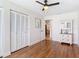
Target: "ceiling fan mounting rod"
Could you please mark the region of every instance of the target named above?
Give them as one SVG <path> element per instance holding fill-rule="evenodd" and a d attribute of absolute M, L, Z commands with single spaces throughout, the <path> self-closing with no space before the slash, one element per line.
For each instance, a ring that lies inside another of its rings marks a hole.
<path fill-rule="evenodd" d="M 43 1 L 47 4 L 48 1 L 47 0 Z"/>

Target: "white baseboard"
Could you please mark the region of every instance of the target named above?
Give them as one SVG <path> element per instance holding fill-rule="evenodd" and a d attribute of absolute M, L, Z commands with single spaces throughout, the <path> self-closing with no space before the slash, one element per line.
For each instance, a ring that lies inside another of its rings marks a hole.
<path fill-rule="evenodd" d="M 41 41 L 43 40 L 36 40 L 38 41 L 30 42 L 30 46 L 34 45 L 35 44 L 40 42 Z"/>

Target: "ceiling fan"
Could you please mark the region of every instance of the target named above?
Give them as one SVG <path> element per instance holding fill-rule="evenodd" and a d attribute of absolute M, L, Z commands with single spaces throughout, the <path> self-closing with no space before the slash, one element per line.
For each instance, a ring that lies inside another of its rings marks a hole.
<path fill-rule="evenodd" d="M 42 10 L 43 11 L 48 9 L 48 7 L 52 6 L 59 5 L 59 2 L 54 3 L 50 4 L 49 5 L 47 0 L 44 0 L 44 3 L 37 1 L 36 2 L 44 6 Z"/>

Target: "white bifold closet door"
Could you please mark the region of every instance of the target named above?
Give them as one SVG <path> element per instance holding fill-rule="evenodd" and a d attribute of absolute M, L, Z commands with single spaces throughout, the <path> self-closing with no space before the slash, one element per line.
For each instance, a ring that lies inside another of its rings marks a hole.
<path fill-rule="evenodd" d="M 16 42 L 17 44 L 16 43 L 17 50 L 21 48 L 21 21 L 20 14 L 17 13 L 16 16 Z"/>
<path fill-rule="evenodd" d="M 21 38 L 22 42 L 21 40 L 22 47 L 23 47 L 27 46 L 28 42 L 28 19 L 27 21 L 28 17 L 25 15 L 21 15 Z"/>
<path fill-rule="evenodd" d="M 0 9 L 0 58 L 2 55 L 2 12 L 3 12 L 1 8 Z"/>
<path fill-rule="evenodd" d="M 27 46 L 28 44 L 28 16 L 24 14 L 16 12 L 11 11 L 11 51 L 13 52 L 17 50 Z M 13 31 L 13 35 L 12 33 Z"/>
<path fill-rule="evenodd" d="M 10 17 L 11 21 L 11 26 L 10 24 L 11 28 L 11 52 L 17 51 L 16 50 L 16 43 L 17 45 L 16 40 L 16 13 L 15 12 L 11 12 L 10 16 L 11 15 Z"/>
<path fill-rule="evenodd" d="M 24 16 L 24 34 L 23 32 L 24 36 L 24 42 L 22 42 L 25 47 L 28 43 L 28 19 L 27 21 L 28 17 L 26 16 Z"/>
<path fill-rule="evenodd" d="M 21 16 L 21 36 L 22 42 L 21 40 L 22 44 L 21 42 L 23 48 L 25 43 L 24 36 L 24 16 L 25 15 Z"/>

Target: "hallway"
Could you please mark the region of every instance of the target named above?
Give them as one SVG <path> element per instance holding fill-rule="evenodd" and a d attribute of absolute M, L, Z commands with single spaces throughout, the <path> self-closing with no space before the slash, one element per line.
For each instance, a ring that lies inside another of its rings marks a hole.
<path fill-rule="evenodd" d="M 26 47 L 14 53 L 11 53 L 13 54 L 7 57 L 10 58 L 49 58 L 47 57 L 52 58 L 66 58 L 79 57 L 79 47 L 75 45 L 71 46 L 64 44 L 60 44 L 59 42 L 55 42 L 47 40 L 43 40 L 45 41 L 42 41 L 36 44 L 31 46 L 32 47 Z"/>

